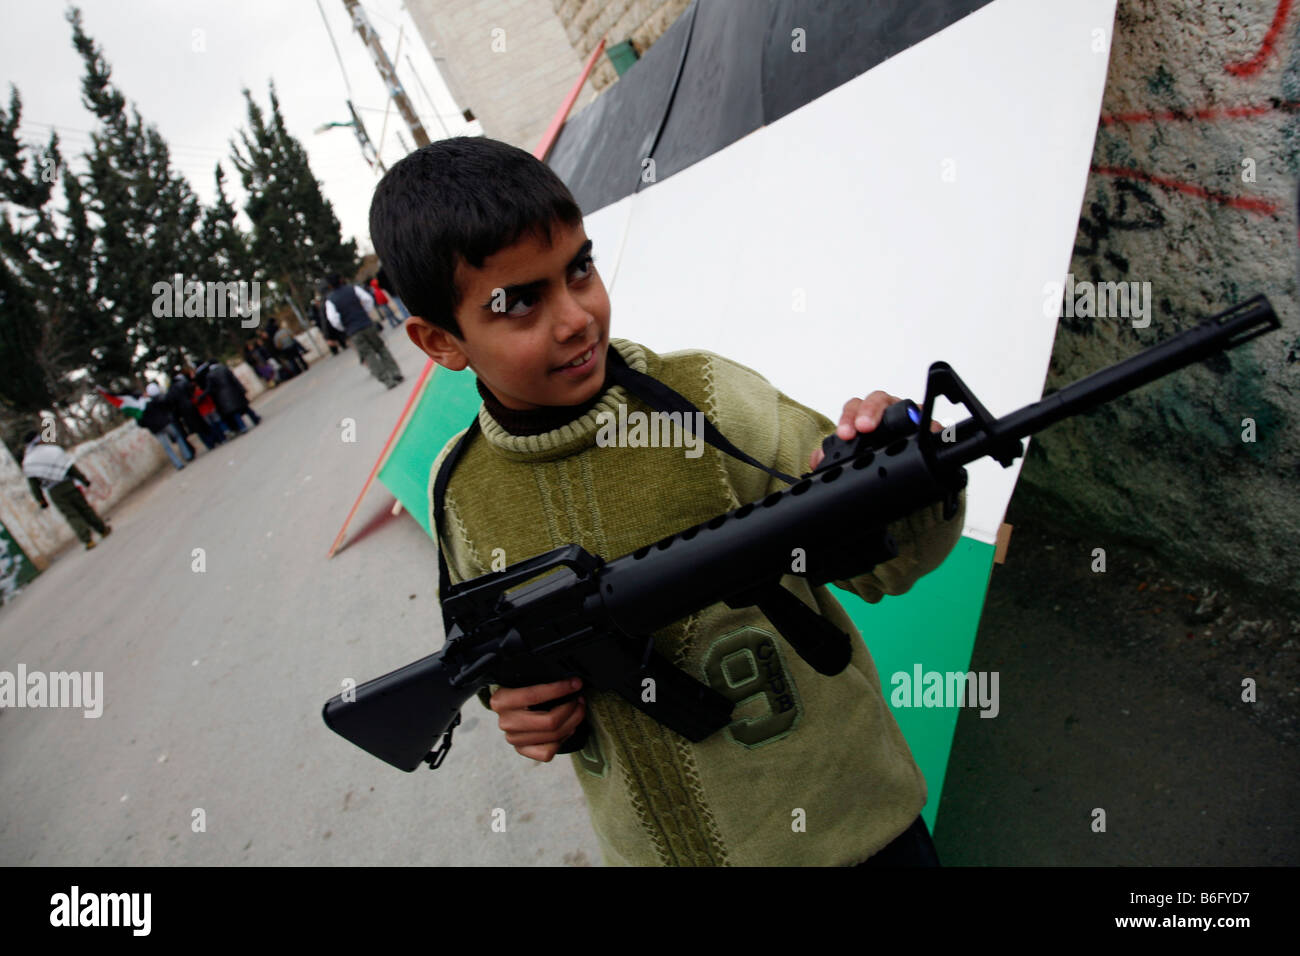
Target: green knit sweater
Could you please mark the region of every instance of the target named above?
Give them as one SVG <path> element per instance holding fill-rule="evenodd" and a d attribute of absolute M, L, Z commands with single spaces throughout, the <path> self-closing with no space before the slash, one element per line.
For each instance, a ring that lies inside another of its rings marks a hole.
<path fill-rule="evenodd" d="M 588 694 L 589 743 L 572 757 L 607 865 L 849 865 L 863 862 L 912 824 L 926 801 L 926 784 L 885 701 L 873 661 L 847 614 L 825 587 L 810 588 L 801 577 L 786 575 L 781 583 L 855 639 L 850 665 L 835 677 L 822 676 L 802 661 L 756 607 L 731 610 L 721 603 L 654 633 L 657 648 L 672 662 L 737 702 L 731 725 L 693 744 L 607 691 Z M 786 486 L 780 481 L 709 446 L 696 458 L 674 447 L 613 448 L 596 445 L 600 412 L 652 410 L 615 385 L 584 416 L 541 435 L 511 435 L 480 407 L 481 436 L 469 444 L 454 472 L 446 494 L 444 553 L 453 584 L 488 573 L 498 547 L 509 565 L 571 542 L 609 560 Z M 693 401 L 734 445 L 778 471 L 805 474 L 810 455 L 836 423 L 781 394 L 755 371 L 708 351 L 694 350 L 658 355 L 628 340 L 610 339 L 630 366 L 663 382 Z M 945 522 L 938 504 L 889 527 L 900 555 L 864 576 L 838 584 L 872 602 L 907 591 L 916 579 L 939 565 L 961 536 L 965 499 L 960 512 Z M 430 505 L 433 480 L 456 435 L 437 458 L 430 475 Z"/>

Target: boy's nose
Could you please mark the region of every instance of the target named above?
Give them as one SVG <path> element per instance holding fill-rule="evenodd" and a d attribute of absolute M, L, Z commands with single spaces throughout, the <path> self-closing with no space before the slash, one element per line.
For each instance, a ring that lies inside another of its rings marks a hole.
<path fill-rule="evenodd" d="M 594 316 L 581 305 L 576 298 L 567 293 L 563 297 L 556 322 L 556 330 L 557 338 L 561 341 L 568 341 L 576 337 L 581 337 L 589 325 L 594 322 Z"/>

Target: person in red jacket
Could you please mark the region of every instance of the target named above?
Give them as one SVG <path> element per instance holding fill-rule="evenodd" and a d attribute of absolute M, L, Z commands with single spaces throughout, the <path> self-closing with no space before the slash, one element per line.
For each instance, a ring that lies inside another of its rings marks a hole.
<path fill-rule="evenodd" d="M 228 433 L 228 429 L 218 413 L 215 403 L 210 395 L 198 385 L 195 379 L 196 373 L 192 366 L 186 366 L 182 371 L 191 386 L 191 401 L 201 418 L 207 423 L 217 439 L 217 444 L 224 442 Z"/>
<path fill-rule="evenodd" d="M 391 327 L 399 327 L 402 323 L 402 319 L 396 315 L 390 304 L 387 296 L 379 285 L 377 278 L 372 278 L 369 283 L 377 311 L 388 321 Z"/>

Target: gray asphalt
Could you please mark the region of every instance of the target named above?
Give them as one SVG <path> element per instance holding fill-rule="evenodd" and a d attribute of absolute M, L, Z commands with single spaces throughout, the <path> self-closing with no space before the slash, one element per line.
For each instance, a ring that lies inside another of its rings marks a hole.
<path fill-rule="evenodd" d="M 422 367 L 424 357 L 396 330 L 385 336 L 408 381 L 390 392 L 359 366 L 353 350 L 312 364 L 311 370 L 256 400 L 263 424 L 176 472 L 168 465 L 109 515 L 115 533 L 94 550 L 68 549 L 0 612 L 0 670 L 103 672 L 105 708 L 97 720 L 68 709 L 0 709 L 0 865 L 600 865 L 599 849 L 568 757 L 543 765 L 519 756 L 505 742 L 494 715 L 472 700 L 443 768 L 402 774 L 326 729 L 320 709 L 348 677 L 362 682 L 430 653 L 444 640 L 435 598 L 437 566 L 432 542 L 409 515 L 383 520 L 393 499 L 377 482 L 354 519 L 352 534 L 377 521 L 375 529 L 327 561 L 326 554 Z M 357 442 L 342 442 L 340 421 L 356 419 Z M 492 830 L 495 809 L 505 810 L 505 832 Z M 205 572 L 193 571 L 195 548 L 204 548 Z"/>

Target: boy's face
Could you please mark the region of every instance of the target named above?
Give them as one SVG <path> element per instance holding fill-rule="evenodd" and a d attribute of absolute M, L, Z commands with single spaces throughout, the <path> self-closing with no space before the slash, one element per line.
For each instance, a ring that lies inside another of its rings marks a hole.
<path fill-rule="evenodd" d="M 486 259 L 481 270 L 460 262 L 455 279 L 463 297 L 456 317 L 465 339 L 459 339 L 422 317 L 412 316 L 406 327 L 412 341 L 439 364 L 456 372 L 469 366 L 504 406 L 522 412 L 545 406 L 580 405 L 600 392 L 604 384 L 611 304 L 602 281 L 590 259 L 590 244 L 584 228 L 555 224 L 552 247 L 531 233 Z M 560 368 L 590 350 L 592 356 L 579 368 Z"/>

